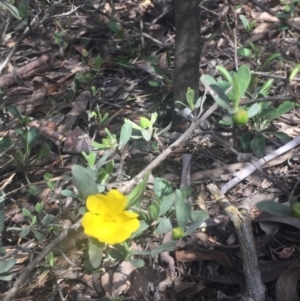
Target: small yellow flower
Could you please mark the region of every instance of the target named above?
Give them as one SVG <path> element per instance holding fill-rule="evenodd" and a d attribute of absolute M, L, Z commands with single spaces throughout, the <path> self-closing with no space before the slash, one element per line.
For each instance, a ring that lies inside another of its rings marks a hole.
<path fill-rule="evenodd" d="M 102 194 L 92 195 L 87 198 L 86 205 L 89 212 L 86 212 L 83 217 L 82 224 L 85 234 L 95 238 L 102 242 L 110 244 L 114 244 L 123 242 L 130 237 L 132 233 L 138 229 L 140 224 L 137 218 L 139 214 L 129 211 L 124 211 L 127 201 L 126 197 L 122 193 L 117 190 L 111 190 L 105 195 Z"/>

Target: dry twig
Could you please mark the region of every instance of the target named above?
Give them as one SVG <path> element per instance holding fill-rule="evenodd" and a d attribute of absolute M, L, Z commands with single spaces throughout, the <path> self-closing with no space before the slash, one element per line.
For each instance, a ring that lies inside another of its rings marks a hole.
<path fill-rule="evenodd" d="M 242 254 L 243 268 L 246 282 L 247 290 L 247 296 L 243 299 L 246 301 L 254 300 L 252 301 L 265 301 L 265 288 L 261 278 L 261 275 L 259 270 L 258 261 L 256 255 L 255 244 L 251 228 L 251 224 L 249 216 L 246 210 L 239 210 L 235 207 L 231 205 L 215 184 L 209 184 L 207 187 L 218 203 L 227 214 L 233 223 L 239 241 Z"/>

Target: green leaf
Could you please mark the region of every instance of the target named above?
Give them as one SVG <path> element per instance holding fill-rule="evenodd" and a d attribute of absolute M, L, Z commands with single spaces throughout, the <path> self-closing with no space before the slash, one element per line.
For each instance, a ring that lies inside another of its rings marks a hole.
<path fill-rule="evenodd" d="M 230 85 L 233 85 L 233 79 L 229 72 L 228 73 L 227 69 L 222 66 L 217 66 L 216 68 L 223 77 L 227 80 Z"/>
<path fill-rule="evenodd" d="M 31 225 L 33 225 L 37 223 L 37 216 L 35 215 L 33 215 L 31 223 Z"/>
<path fill-rule="evenodd" d="M 44 207 L 43 203 L 36 203 L 35 208 L 35 209 L 38 213 L 42 213 L 40 212 L 42 211 Z"/>
<path fill-rule="evenodd" d="M 179 227 L 183 229 L 184 229 L 190 217 L 191 212 L 191 208 L 190 203 L 185 202 L 185 200 L 180 190 L 178 189 L 175 191 L 176 195 L 176 202 L 175 206 L 177 222 Z"/>
<path fill-rule="evenodd" d="M 287 143 L 291 141 L 293 139 L 285 133 L 283 132 L 273 132 L 272 134 L 279 139 L 284 143 L 286 144 Z"/>
<path fill-rule="evenodd" d="M 232 89 L 233 97 L 233 106 L 235 110 L 238 106 L 241 98 L 243 96 L 247 89 L 249 85 L 251 80 L 251 76 L 249 67 L 245 65 L 241 65 L 243 66 L 240 66 L 236 74 L 234 75 L 233 80 L 233 91 Z"/>
<path fill-rule="evenodd" d="M 224 125 L 229 126 L 233 125 L 234 122 L 233 121 L 232 116 L 224 115 L 226 116 L 223 116 L 222 120 L 219 121 L 220 124 Z"/>
<path fill-rule="evenodd" d="M 6 231 L 21 231 L 24 229 L 20 227 L 10 227 L 6 229 L 8 230 Z"/>
<path fill-rule="evenodd" d="M 90 195 L 94 195 L 98 193 L 98 189 L 94 179 L 88 171 L 87 169 L 82 167 L 78 165 L 74 165 L 73 167 L 72 165 L 72 174 L 74 178 L 74 183 L 80 194 L 84 200 Z"/>
<path fill-rule="evenodd" d="M 104 153 L 99 160 L 96 165 L 96 170 L 99 170 L 103 165 L 107 164 L 109 160 L 107 161 L 108 158 L 114 154 L 114 151 L 110 150 L 105 151 Z"/>
<path fill-rule="evenodd" d="M 264 137 L 260 136 L 255 136 L 252 140 L 250 144 L 250 147 L 254 154 L 259 158 L 263 157 L 264 155 L 265 148 L 266 146 L 266 142 Z"/>
<path fill-rule="evenodd" d="M 0 149 L 6 149 L 10 147 L 11 145 L 12 147 L 13 142 L 11 138 L 7 137 L 1 137 L 0 140 Z"/>
<path fill-rule="evenodd" d="M 151 255 L 153 258 L 160 254 L 161 252 L 166 251 L 173 251 L 175 248 L 177 244 L 177 241 L 175 240 L 171 240 L 167 242 L 160 245 L 151 251 Z"/>
<path fill-rule="evenodd" d="M 157 112 L 155 112 L 151 114 L 151 120 L 150 121 L 152 126 L 156 121 L 158 116 Z"/>
<path fill-rule="evenodd" d="M 280 53 L 275 53 L 270 55 L 269 55 L 262 65 L 261 68 L 262 71 L 265 71 L 266 67 L 267 68 L 271 61 L 277 58 L 282 59 L 282 57 Z"/>
<path fill-rule="evenodd" d="M 206 220 L 208 217 L 209 219 L 208 213 L 206 211 L 202 210 L 196 210 L 191 212 L 191 218 L 192 222 L 198 221 L 201 220 L 202 222 Z"/>
<path fill-rule="evenodd" d="M 126 258 L 122 252 L 119 252 L 121 251 L 113 248 L 109 248 L 108 252 L 109 256 L 113 258 L 115 260 L 120 261 L 124 261 Z M 117 244 L 116 246 L 118 246 Z"/>
<path fill-rule="evenodd" d="M 92 141 L 91 144 L 94 148 L 101 150 L 107 149 L 111 149 L 112 147 L 111 145 L 103 144 L 98 143 L 94 141 Z"/>
<path fill-rule="evenodd" d="M 292 71 L 289 77 L 289 81 L 292 81 L 295 76 L 296 76 L 300 69 L 300 64 L 297 64 Z"/>
<path fill-rule="evenodd" d="M 55 220 L 56 217 L 54 215 L 50 214 L 46 214 L 42 219 L 41 222 L 43 225 L 47 225 L 51 223 Z"/>
<path fill-rule="evenodd" d="M 292 216 L 292 213 L 290 208 L 286 206 L 279 204 L 271 200 L 265 200 L 267 201 L 262 201 L 256 204 L 256 207 L 260 210 L 273 214 L 283 216 Z"/>
<path fill-rule="evenodd" d="M 62 190 L 60 193 L 62 196 L 75 198 L 76 199 L 78 197 L 73 191 L 69 190 Z"/>
<path fill-rule="evenodd" d="M 138 230 L 131 235 L 131 238 L 134 238 L 140 236 L 143 232 L 149 228 L 149 225 L 143 220 L 141 221 L 140 222 L 140 226 Z"/>
<path fill-rule="evenodd" d="M 146 172 L 144 179 L 127 195 L 126 196 L 127 200 L 127 204 L 126 209 L 127 209 L 134 205 L 142 196 L 147 186 L 148 179 L 150 174 L 149 170 L 148 172 Z"/>
<path fill-rule="evenodd" d="M 25 226 L 27 227 L 23 228 L 20 234 L 21 237 L 25 237 L 30 233 L 31 227 L 32 226 Z"/>
<path fill-rule="evenodd" d="M 46 255 L 46 260 L 51 267 L 55 266 L 54 265 L 55 260 L 53 252 L 52 251 L 50 252 Z"/>
<path fill-rule="evenodd" d="M 0 264 L 0 272 L 1 274 L 7 272 L 15 265 L 16 261 L 16 259 L 12 258 L 10 259 L 9 259 L 5 261 L 1 261 Z"/>
<path fill-rule="evenodd" d="M 100 56 L 98 55 L 95 59 L 94 61 L 95 67 L 98 73 L 101 69 L 102 63 L 103 62 Z"/>
<path fill-rule="evenodd" d="M 247 18 L 243 15 L 241 15 L 243 14 L 239 15 L 239 17 L 243 24 L 245 30 L 246 29 L 247 30 L 249 26 L 249 22 Z"/>
<path fill-rule="evenodd" d="M 188 198 L 191 196 L 193 189 L 189 186 L 184 186 L 179 189 L 182 194 L 183 198 L 187 199 Z"/>
<path fill-rule="evenodd" d="M 0 274 L 0 280 L 3 281 L 11 281 L 13 276 L 14 275 L 8 274 L 3 273 L 5 274 Z"/>
<path fill-rule="evenodd" d="M 141 117 L 140 120 L 140 125 L 142 129 L 145 129 L 151 126 L 151 124 L 150 120 L 144 117 Z"/>
<path fill-rule="evenodd" d="M 125 123 L 131 123 L 133 129 L 141 131 L 142 129 L 140 126 L 133 122 L 128 119 L 124 118 L 126 119 L 124 119 Z"/>
<path fill-rule="evenodd" d="M 164 234 L 172 230 L 173 227 L 172 226 L 171 222 L 169 218 L 163 217 L 165 218 L 161 218 L 161 220 L 159 224 L 156 229 L 156 233 L 159 234 Z"/>
<path fill-rule="evenodd" d="M 113 21 L 114 20 L 109 20 L 108 25 L 109 29 L 113 32 L 117 34 L 119 34 L 120 30 L 120 28 L 118 26 L 117 22 Z"/>
<path fill-rule="evenodd" d="M 174 192 L 169 195 L 164 197 L 163 197 L 162 201 L 160 205 L 159 217 L 160 216 L 165 215 L 173 205 L 175 202 L 177 195 L 176 197 L 176 192 Z"/>
<path fill-rule="evenodd" d="M 251 133 L 247 132 L 246 132 L 241 135 L 240 140 L 241 146 L 244 151 L 248 151 L 250 147 L 250 142 L 252 137 Z"/>
<path fill-rule="evenodd" d="M 3 10 L 8 10 L 16 19 L 20 20 L 21 18 L 19 14 L 19 13 L 18 9 L 15 6 L 8 2 L 4 0 L 1 0 L 0 3 L 0 8 L 5 9 Z"/>
<path fill-rule="evenodd" d="M 27 135 L 27 142 L 29 151 L 31 151 L 33 147 L 37 141 L 39 136 L 39 131 L 36 127 L 32 127 L 28 130 Z"/>
<path fill-rule="evenodd" d="M 88 253 L 89 257 L 89 261 L 93 268 L 95 269 L 99 268 L 102 262 L 103 252 L 106 247 L 106 244 L 98 241 L 97 239 L 91 238 L 90 239 Z"/>
<path fill-rule="evenodd" d="M 163 134 L 168 132 L 171 128 L 172 124 L 172 123 L 173 122 L 169 123 L 169 125 L 165 128 L 161 130 L 161 131 L 157 133 L 157 136 L 159 136 Z"/>
<path fill-rule="evenodd" d="M 282 103 L 276 110 L 276 115 L 275 113 L 271 116 L 271 120 L 273 120 L 279 117 L 288 112 L 295 107 L 295 106 L 294 102 L 288 101 L 286 101 Z"/>
<path fill-rule="evenodd" d="M 20 120 L 21 122 L 23 119 L 23 117 L 19 110 L 17 109 L 18 108 L 12 105 L 10 105 L 5 109 L 9 112 L 16 118 Z M 0 2 L 1 4 L 1 0 Z"/>
<path fill-rule="evenodd" d="M 147 142 L 150 141 L 152 136 L 153 130 L 154 129 L 150 128 L 146 130 L 144 128 L 141 132 L 141 133 L 143 137 Z"/>
<path fill-rule="evenodd" d="M 269 93 L 271 88 L 274 80 L 272 79 L 270 79 L 264 83 L 262 87 L 258 90 L 258 93 L 263 95 L 265 98 Z"/>
<path fill-rule="evenodd" d="M 191 234 L 195 232 L 203 222 L 209 218 L 209 216 L 207 212 L 203 210 L 199 211 L 201 212 L 197 214 L 198 216 L 196 220 L 188 227 L 184 234 L 184 236 L 190 235 Z"/>
<path fill-rule="evenodd" d="M 88 154 L 86 154 L 83 150 L 82 154 L 86 160 L 89 166 L 89 167 L 94 168 L 96 160 L 96 156 L 97 156 L 96 152 L 91 152 Z"/>
<path fill-rule="evenodd" d="M 1 233 L 4 229 L 5 216 L 5 212 L 1 210 L 0 213 L 0 231 Z"/>
<path fill-rule="evenodd" d="M 34 229 L 31 229 L 33 234 L 34 234 L 35 238 L 39 241 L 42 241 L 44 239 L 45 235 L 42 233 Z"/>
<path fill-rule="evenodd" d="M 130 139 L 131 138 L 132 130 L 132 124 L 130 123 L 124 123 L 121 129 L 119 143 L 119 149 L 125 146 Z"/>
<path fill-rule="evenodd" d="M 258 103 L 254 103 L 251 107 L 247 109 L 248 117 L 251 118 L 260 113 L 261 111 L 261 105 Z"/>
<path fill-rule="evenodd" d="M 230 103 L 228 98 L 224 92 L 220 87 L 218 83 L 216 82 L 214 78 L 209 75 L 208 75 L 205 74 L 200 77 L 201 84 L 202 83 L 209 92 L 217 104 L 225 109 L 229 112 L 231 112 L 232 111 Z"/>
<path fill-rule="evenodd" d="M 204 95 L 203 97 L 199 97 L 196 102 L 195 104 L 195 108 L 198 109 L 202 104 L 205 99 Z"/>
<path fill-rule="evenodd" d="M 267 118 L 271 120 L 275 119 L 272 117 L 277 115 L 277 114 L 276 110 L 271 108 L 265 108 L 267 109 L 263 109 L 261 113 L 260 113 L 258 117 L 262 119 Z"/>
<path fill-rule="evenodd" d="M 191 110 L 193 111 L 194 107 L 195 95 L 195 91 L 189 87 L 188 88 L 186 93 L 186 97 L 187 103 L 188 103 Z"/>
<path fill-rule="evenodd" d="M 151 87 L 161 87 L 162 85 L 160 81 L 154 80 L 149 80 L 148 83 Z"/>
<path fill-rule="evenodd" d="M 155 201 L 148 207 L 149 215 L 150 220 L 155 221 L 157 220 L 155 219 L 157 219 L 159 215 L 160 207 L 159 203 L 156 201 Z"/>
<path fill-rule="evenodd" d="M 30 185 L 28 188 L 28 193 L 31 195 L 36 196 L 40 194 L 41 192 L 41 188 L 37 187 L 39 186 L 34 185 Z"/>
<path fill-rule="evenodd" d="M 163 71 L 162 70 L 158 65 L 154 65 L 152 64 L 151 66 L 155 73 L 158 75 L 163 77 L 164 75 Z"/>
<path fill-rule="evenodd" d="M 141 259 L 137 258 L 135 258 L 128 261 L 130 262 L 130 263 L 137 268 L 141 268 L 145 266 L 145 261 Z M 115 301 L 115 299 L 113 300 Z"/>
<path fill-rule="evenodd" d="M 22 208 L 22 214 L 25 216 L 32 218 L 33 216 L 33 214 L 26 208 Z"/>
<path fill-rule="evenodd" d="M 156 196 L 156 197 L 161 198 L 165 196 L 170 195 L 173 191 L 171 184 L 166 180 L 162 178 L 155 177 L 154 180 L 154 192 Z"/>

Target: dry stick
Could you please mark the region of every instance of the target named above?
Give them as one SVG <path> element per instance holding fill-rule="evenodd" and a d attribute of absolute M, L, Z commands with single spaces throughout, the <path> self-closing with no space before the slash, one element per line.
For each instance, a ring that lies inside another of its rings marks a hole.
<path fill-rule="evenodd" d="M 182 157 L 182 172 L 181 176 L 180 187 L 191 186 L 191 170 L 190 166 L 191 164 L 192 154 L 183 154 Z"/>
<path fill-rule="evenodd" d="M 273 96 L 261 98 L 247 100 L 243 100 L 239 103 L 242 105 L 255 103 L 259 102 L 270 101 L 276 101 L 281 102 L 289 100 L 297 100 L 295 96 L 289 95 L 285 95 L 287 96 Z"/>
<path fill-rule="evenodd" d="M 3 301 L 10 301 L 16 293 L 21 285 L 23 285 L 27 278 L 30 272 L 38 265 L 40 261 L 42 261 L 49 252 L 53 250 L 54 247 L 67 238 L 68 234 L 74 232 L 71 230 L 76 230 L 80 227 L 81 223 L 81 219 L 80 219 L 67 230 L 63 230 L 61 234 L 54 240 L 45 247 L 39 254 L 23 271 L 17 279 L 14 284 L 12 288 L 7 292 L 2 300 Z"/>
<path fill-rule="evenodd" d="M 265 301 L 265 288 L 260 274 L 258 262 L 255 249 L 255 244 L 251 228 L 251 222 L 248 214 L 246 210 L 239 210 L 235 207 L 231 205 L 215 184 L 209 184 L 207 187 L 218 203 L 226 213 L 229 217 L 233 223 L 239 242 L 242 254 L 243 269 L 245 277 L 247 289 L 247 296 L 243 300 L 261 301 Z"/>
<path fill-rule="evenodd" d="M 146 172 L 151 171 L 170 155 L 176 147 L 180 146 L 180 144 L 186 141 L 193 132 L 199 125 L 201 123 L 207 119 L 217 108 L 217 104 L 214 104 L 202 115 L 200 119 L 195 122 L 192 123 L 190 127 L 186 130 L 186 132 L 181 135 L 173 144 L 168 147 L 157 157 L 141 172 L 137 175 L 131 180 L 121 185 L 123 186 L 119 188 L 122 193 L 128 193 L 136 184 L 138 182 L 145 176 Z"/>
<path fill-rule="evenodd" d="M 272 153 L 262 158 L 255 162 L 255 161 L 250 163 L 243 169 L 235 173 L 235 177 L 221 187 L 221 193 L 225 194 L 225 193 L 248 176 L 261 167 L 270 161 L 276 158 L 299 145 L 300 145 L 300 135 L 293 140 L 289 142 Z"/>

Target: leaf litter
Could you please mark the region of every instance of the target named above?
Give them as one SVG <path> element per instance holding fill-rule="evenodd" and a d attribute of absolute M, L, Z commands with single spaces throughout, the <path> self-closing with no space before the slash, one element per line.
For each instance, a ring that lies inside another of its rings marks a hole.
<path fill-rule="evenodd" d="M 69 210 L 65 201 L 60 199 L 60 191 L 72 185 L 68 177 L 71 166 L 81 152 L 90 150 L 90 140 L 103 134 L 97 123 L 89 119 L 88 111 L 94 110 L 96 105 L 113 117 L 104 124 L 113 133 L 119 131 L 124 117 L 137 122 L 141 116 L 154 111 L 161 111 L 160 124 L 163 128 L 170 99 L 172 66 L 169 62 L 170 51 L 174 44 L 173 18 L 168 15 L 174 4 L 162 1 L 163 6 L 155 7 L 149 0 L 138 5 L 132 1 L 115 1 L 113 18 L 121 22 L 122 32 L 108 30 L 108 15 L 113 15 L 112 7 L 105 1 L 93 1 L 85 5 L 73 6 L 65 2 L 46 10 L 51 15 L 40 20 L 40 25 L 36 27 L 22 40 L 21 32 L 25 29 L 24 24 L 14 27 L 10 24 L 11 33 L 7 33 L 3 42 L 9 52 L 21 41 L 5 71 L 0 78 L 1 104 L 15 106 L 21 114 L 32 118 L 28 126 L 35 126 L 40 132 L 36 139 L 40 148 L 43 142 L 51 142 L 57 147 L 51 149 L 46 160 L 32 165 L 29 171 L 30 181 L 40 187 L 40 193 L 35 196 L 27 194 L 19 162 L 8 148 L 7 155 L 11 160 L 1 160 L 2 171 L 0 192 L 10 197 L 5 203 L 5 222 L 2 234 L 2 243 L 8 255 L 16 259 L 12 273 L 20 273 L 33 256 L 43 250 L 43 243 L 38 244 L 22 239 L 6 229 L 9 225 L 25 227 L 23 209 L 28 207 L 31 212 L 37 202 L 43 202 L 48 213 L 56 214 L 59 222 L 74 221 L 66 214 Z M 80 269 L 82 252 L 85 248 L 84 236 L 78 235 L 58 246 L 54 271 L 45 273 L 31 272 L 27 286 L 18 291 L 18 298 L 24 300 L 29 295 L 35 300 L 45 299 L 54 300 L 62 292 L 69 296 L 69 300 L 87 300 L 92 296 L 139 298 L 149 300 L 178 300 L 237 296 L 245 289 L 236 237 L 231 224 L 224 219 L 218 224 L 217 219 L 220 210 L 215 201 L 206 196 L 206 206 L 211 218 L 206 229 L 207 240 L 205 244 L 192 236 L 189 241 L 182 240 L 174 252 L 168 251 L 162 252 L 159 259 L 145 256 L 146 266 L 137 268 L 131 263 L 125 261 L 117 267 L 106 266 L 107 271 L 101 278 L 102 290 L 93 290 L 100 285 Z M 297 218 L 277 216 L 259 212 L 254 206 L 261 195 L 264 200 L 267 195 L 281 202 L 285 195 L 281 188 L 279 182 L 298 193 L 297 181 L 299 160 L 297 147 L 293 153 L 265 166 L 264 171 L 276 179 L 266 186 L 263 182 L 268 176 L 262 173 L 250 175 L 229 192 L 230 200 L 237 205 L 249 206 L 252 216 L 261 274 L 270 300 L 297 300 L 297 284 L 299 277 L 297 236 L 299 227 Z M 272 59 L 263 71 L 265 76 L 279 74 L 272 91 L 273 96 L 289 92 L 289 99 L 297 99 L 298 89 L 297 78 L 285 92 L 285 78 L 280 71 L 290 70 L 299 60 L 297 44 L 292 40 L 298 36 L 298 31 L 286 37 L 278 28 L 279 19 L 268 12 L 260 11 L 250 3 L 241 5 L 238 12 L 246 15 L 251 22 L 257 22 L 254 30 L 247 32 L 239 25 L 241 43 L 257 43 L 262 49 L 256 63 L 265 62 L 275 49 L 286 61 Z M 212 137 L 205 141 L 190 144 L 194 150 L 192 161 L 191 180 L 195 192 L 204 181 L 227 181 L 224 176 L 228 174 L 229 178 L 244 167 L 227 148 L 219 145 Z M 208 3 L 202 11 L 202 31 L 205 48 L 201 57 L 201 68 L 204 73 L 212 74 L 215 65 L 220 64 L 232 71 L 233 53 L 227 35 L 218 33 L 215 38 L 210 35 L 222 26 L 218 15 L 226 11 L 226 2 L 221 2 L 220 7 Z M 273 126 L 293 138 L 298 135 L 298 106 L 275 120 Z M 22 122 L 15 116 L 2 112 L 1 117 L 1 137 L 17 137 L 14 131 Z M 181 166 L 179 162 L 180 153 L 174 153 L 158 174 L 163 177 L 169 174 L 179 178 Z M 48 189 L 41 175 L 49 171 L 61 184 L 45 196 L 41 194 Z M 161 242 L 161 237 L 148 237 L 148 247 L 136 245 L 143 250 L 154 250 Z M 128 174 L 135 175 L 142 167 L 141 162 L 133 164 L 129 157 L 125 169 Z M 95 70 L 94 62 L 98 54 L 101 58 L 101 72 L 91 79 L 88 74 Z M 13 285 L 12 281 L 0 284 L 2 296 Z M 145 25 L 142 36 L 136 23 L 138 16 L 143 18 Z M 136 148 L 144 155 L 150 152 L 137 143 L 130 151 L 133 155 Z M 210 128 L 218 127 L 217 114 L 207 122 Z M 278 2 L 270 5 L 274 12 L 282 12 L 283 8 Z M 244 198 L 241 192 L 250 187 L 253 196 Z M 70 210 L 82 205 L 76 200 L 72 200 Z M 87 87 L 101 87 L 95 95 Z M 262 145 L 255 141 L 257 152 L 262 152 Z M 290 18 L 290 22 L 296 28 L 299 20 Z M 144 46 L 145 58 L 140 55 L 140 45 Z M 278 188 L 277 194 L 270 195 L 270 188 Z M 128 41 L 126 45 L 120 34 L 125 34 Z M 21 146 L 17 139 L 14 147 Z M 266 143 L 272 144 L 272 137 Z"/>

